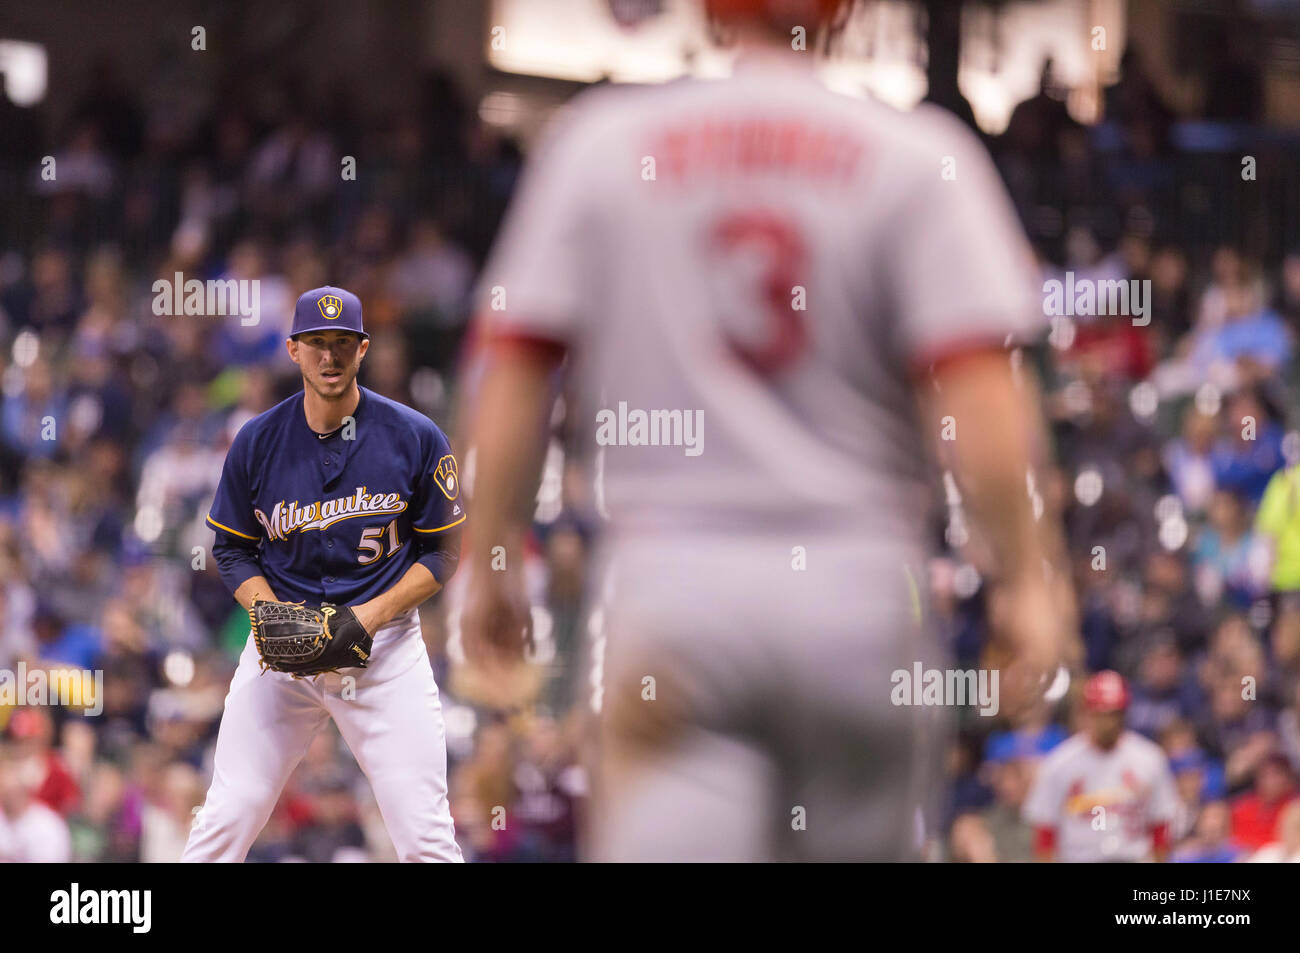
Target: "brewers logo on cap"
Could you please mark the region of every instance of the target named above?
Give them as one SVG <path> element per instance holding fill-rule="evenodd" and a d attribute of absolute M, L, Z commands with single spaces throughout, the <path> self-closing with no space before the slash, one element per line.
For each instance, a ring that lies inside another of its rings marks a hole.
<path fill-rule="evenodd" d="M 330 320 L 334 320 L 341 316 L 342 312 L 342 299 L 333 295 L 325 295 L 320 298 L 317 303 L 322 316 Z"/>
<path fill-rule="evenodd" d="M 300 295 L 294 309 L 294 314 L 289 337 L 294 338 L 307 332 L 332 330 L 350 331 L 364 338 L 368 336 L 363 327 L 362 303 L 355 295 L 345 289 L 332 286 L 325 286 L 307 291 Z"/>

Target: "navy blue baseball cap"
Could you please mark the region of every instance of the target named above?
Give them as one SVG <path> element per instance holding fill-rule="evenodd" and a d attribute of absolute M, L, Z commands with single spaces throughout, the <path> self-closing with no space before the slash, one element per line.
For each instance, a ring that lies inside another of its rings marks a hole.
<path fill-rule="evenodd" d="M 331 330 L 351 331 L 367 338 L 368 334 L 363 329 L 361 304 L 357 296 L 341 288 L 326 286 L 303 293 L 296 303 L 290 338 L 310 331 Z"/>

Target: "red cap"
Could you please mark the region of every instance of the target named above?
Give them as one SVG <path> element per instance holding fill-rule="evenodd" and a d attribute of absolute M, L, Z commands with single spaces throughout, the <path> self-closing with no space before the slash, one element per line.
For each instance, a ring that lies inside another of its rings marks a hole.
<path fill-rule="evenodd" d="M 1113 670 L 1105 670 L 1090 677 L 1084 686 L 1083 695 L 1084 706 L 1089 710 L 1096 712 L 1118 711 L 1127 708 L 1129 701 L 1129 693 L 1127 685 L 1123 677 Z"/>
<path fill-rule="evenodd" d="M 39 737 L 43 734 L 46 727 L 46 720 L 44 714 L 37 709 L 27 708 L 22 708 L 13 713 L 8 729 L 14 739 L 25 739 Z"/>
<path fill-rule="evenodd" d="M 749 19 L 791 21 L 795 22 L 804 18 L 815 20 L 831 20 L 847 0 L 704 0 L 707 14 L 720 20 Z"/>

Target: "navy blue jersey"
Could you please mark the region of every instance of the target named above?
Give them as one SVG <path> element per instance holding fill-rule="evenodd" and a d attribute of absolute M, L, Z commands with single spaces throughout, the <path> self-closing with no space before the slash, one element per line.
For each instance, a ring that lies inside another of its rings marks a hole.
<path fill-rule="evenodd" d="M 208 522 L 217 534 L 216 556 L 223 579 L 232 591 L 253 575 L 264 574 L 279 600 L 352 605 L 365 602 L 394 586 L 418 559 L 444 584 L 457 564 L 459 527 L 465 520 L 456 460 L 442 431 L 424 415 L 362 387 L 353 426 L 322 438 L 306 422 L 301 392 L 247 422 L 237 434 L 227 456 Z"/>

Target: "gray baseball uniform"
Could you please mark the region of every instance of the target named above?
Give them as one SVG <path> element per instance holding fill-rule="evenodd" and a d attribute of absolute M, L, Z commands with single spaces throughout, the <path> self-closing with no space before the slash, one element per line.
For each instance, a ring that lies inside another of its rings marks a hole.
<path fill-rule="evenodd" d="M 600 654 L 606 739 L 618 747 L 652 723 L 651 750 L 619 790 L 599 798 L 588 856 L 608 858 L 910 857 L 917 847 L 917 819 L 937 742 L 934 714 L 889 704 L 889 673 L 938 658 L 919 621 L 918 594 L 925 584 L 926 437 L 918 429 L 915 374 L 946 354 L 1037 331 L 1030 253 L 995 171 L 973 136 L 953 118 L 926 106 L 909 115 L 831 93 L 807 70 L 760 61 L 741 64 L 732 79 L 593 91 L 569 106 L 537 150 L 482 280 L 482 304 L 488 333 L 560 342 L 570 349 L 609 521 L 600 563 L 611 573 Z"/>

